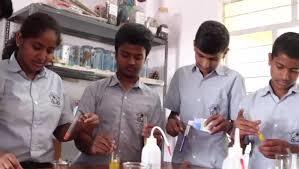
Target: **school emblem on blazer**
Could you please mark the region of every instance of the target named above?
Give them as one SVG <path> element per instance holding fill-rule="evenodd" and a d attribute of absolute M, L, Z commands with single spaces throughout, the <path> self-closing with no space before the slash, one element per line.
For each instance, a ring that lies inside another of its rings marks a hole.
<path fill-rule="evenodd" d="M 289 140 L 293 143 L 299 143 L 299 129 L 298 129 L 294 131 L 289 133 Z"/>
<path fill-rule="evenodd" d="M 61 100 L 60 96 L 59 96 L 55 93 L 54 92 L 50 92 L 49 97 L 52 104 L 60 106 L 59 105 L 61 104 Z"/>

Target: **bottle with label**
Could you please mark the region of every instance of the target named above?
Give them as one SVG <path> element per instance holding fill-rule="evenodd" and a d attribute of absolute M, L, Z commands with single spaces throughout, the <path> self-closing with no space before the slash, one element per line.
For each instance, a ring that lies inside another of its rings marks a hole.
<path fill-rule="evenodd" d="M 108 23 L 113 25 L 117 25 L 117 21 L 118 9 L 118 1 L 116 0 L 107 0 L 106 3 L 106 7 L 108 15 Z"/>
<path fill-rule="evenodd" d="M 166 1 L 164 0 L 159 8 L 155 16 L 155 18 L 158 22 L 158 29 L 156 35 L 158 37 L 164 39 L 168 39 L 168 25 L 169 17 L 168 8 L 166 4 Z"/>

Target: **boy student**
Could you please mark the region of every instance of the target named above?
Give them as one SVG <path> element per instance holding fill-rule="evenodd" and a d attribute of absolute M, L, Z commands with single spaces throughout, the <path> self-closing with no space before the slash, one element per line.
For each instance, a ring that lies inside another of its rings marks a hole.
<path fill-rule="evenodd" d="M 239 73 L 220 64 L 221 60 L 224 58 L 228 51 L 229 39 L 229 34 L 224 25 L 216 21 L 206 21 L 200 25 L 197 32 L 194 40 L 195 64 L 183 67 L 177 70 L 174 75 L 167 93 L 165 103 L 165 107 L 171 110 L 171 114 L 168 118 L 166 129 L 167 133 L 174 137 L 178 136 L 177 142 L 172 160 L 175 163 L 181 163 L 184 161 L 189 161 L 193 165 L 211 168 L 221 168 L 222 163 L 227 153 L 226 133 L 231 131 L 232 125 L 231 117 L 237 114 L 239 102 L 245 94 L 245 89 L 243 79 Z M 209 132 L 200 131 L 193 128 L 190 131 L 187 140 L 185 140 L 184 146 L 180 148 L 182 143 L 185 126 L 189 120 L 193 120 L 196 118 L 202 118 L 207 119 L 204 125 L 208 126 Z"/>
<path fill-rule="evenodd" d="M 151 49 L 151 44 L 153 36 L 149 30 L 142 25 L 130 23 L 122 26 L 117 33 L 115 37 L 115 44 L 117 71 L 114 76 L 98 81 L 87 87 L 80 101 L 79 109 L 85 112 L 95 112 L 102 120 L 97 128 L 97 132 L 89 135 L 82 134 L 80 139 L 76 139 L 76 146 L 83 152 L 75 163 L 100 164 L 109 164 L 110 156 L 113 151 L 118 154 L 122 162 L 131 161 L 140 161 L 142 148 L 144 144 L 144 137 L 148 137 L 151 129 L 154 125 L 163 126 L 165 115 L 162 111 L 160 98 L 156 92 L 140 81 L 139 77 L 139 73 L 143 66 L 145 60 Z"/>
<path fill-rule="evenodd" d="M 288 32 L 283 34 L 276 39 L 273 45 L 272 51 L 269 55 L 269 63 L 271 75 L 271 79 L 266 87 L 259 90 L 245 97 L 241 103 L 241 110 L 235 123 L 236 127 L 240 128 L 241 141 L 245 144 L 249 141 L 253 143 L 254 147 L 250 162 L 250 168 L 254 169 L 275 168 L 275 158 L 281 155 L 285 155 L 289 153 L 299 153 L 299 122 L 298 124 L 299 115 L 298 111 L 299 105 L 299 87 L 296 83 L 299 73 L 299 33 Z M 266 139 L 258 140 L 260 133 L 263 133 Z"/>

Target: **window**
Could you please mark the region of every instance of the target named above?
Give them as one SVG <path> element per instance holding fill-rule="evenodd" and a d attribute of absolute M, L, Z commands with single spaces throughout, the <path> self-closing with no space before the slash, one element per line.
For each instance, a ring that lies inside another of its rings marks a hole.
<path fill-rule="evenodd" d="M 283 33 L 291 31 L 299 33 L 299 0 L 241 0 L 237 1 L 229 1 L 224 4 L 224 23 L 230 32 L 231 38 L 230 47 L 230 51 L 225 61 L 228 66 L 244 75 L 247 92 L 251 93 L 267 85 L 269 81 L 270 77 L 268 62 L 268 55 L 271 51 L 274 40 Z"/>

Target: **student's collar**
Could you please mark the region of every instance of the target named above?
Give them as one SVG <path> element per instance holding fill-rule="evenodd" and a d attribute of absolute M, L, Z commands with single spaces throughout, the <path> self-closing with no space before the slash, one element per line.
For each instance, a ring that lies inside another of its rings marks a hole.
<path fill-rule="evenodd" d="M 261 94 L 260 92 L 261 97 L 263 97 L 271 93 L 275 94 L 274 93 L 273 90 L 270 84 L 270 81 L 268 85 L 269 86 L 267 86 L 263 89 L 261 90 Z"/>
<path fill-rule="evenodd" d="M 275 94 L 274 93 L 273 89 L 270 83 L 270 82 L 269 80 L 268 86 L 265 87 L 261 92 L 261 96 L 263 97 L 271 93 L 271 94 Z M 299 93 L 299 85 L 297 84 L 294 85 L 289 89 L 287 94 L 285 95 L 289 95 L 293 93 Z"/>
<path fill-rule="evenodd" d="M 115 85 L 120 85 L 120 82 L 116 74 L 114 74 L 111 78 L 111 82 L 109 84 L 110 87 L 117 86 Z M 134 84 L 133 88 L 137 88 L 144 89 L 145 88 L 144 84 L 140 81 L 140 77 L 139 80 Z"/>
<path fill-rule="evenodd" d="M 15 53 L 13 53 L 8 61 L 8 70 L 14 73 L 18 73 L 23 72 L 23 71 L 20 66 L 16 59 Z M 36 78 L 39 78 L 37 79 L 45 77 L 47 78 L 48 76 L 47 70 L 48 71 L 45 67 L 41 70 L 41 72 L 37 74 Z M 25 75 L 25 72 L 24 73 Z"/>
<path fill-rule="evenodd" d="M 8 61 L 8 70 L 14 73 L 17 73 L 22 71 L 21 67 L 20 66 L 15 57 L 15 53 L 13 53 Z"/>
<path fill-rule="evenodd" d="M 219 64 L 215 70 L 208 74 L 212 74 L 214 71 L 217 75 L 224 76 L 226 75 L 225 67 L 223 65 Z M 196 72 L 200 72 L 199 68 L 195 65 L 192 67 L 192 73 L 198 71 Z"/>

